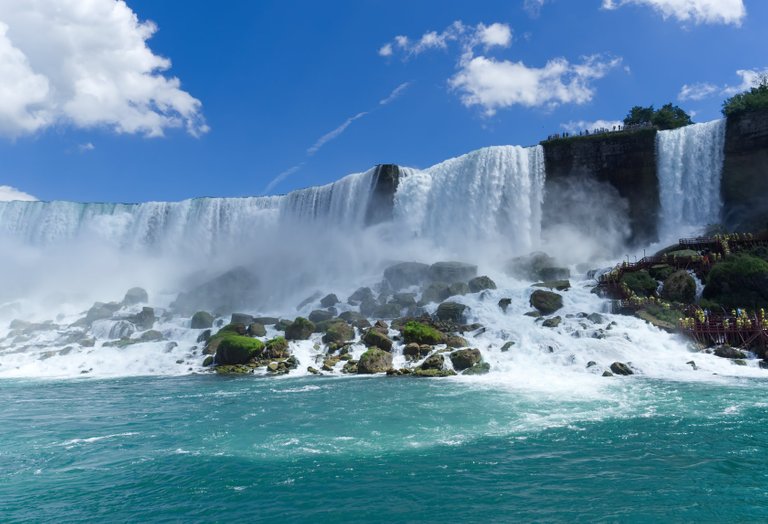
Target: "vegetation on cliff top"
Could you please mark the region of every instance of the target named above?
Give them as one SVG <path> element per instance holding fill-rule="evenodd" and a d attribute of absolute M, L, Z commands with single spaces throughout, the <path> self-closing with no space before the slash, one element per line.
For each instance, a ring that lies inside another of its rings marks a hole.
<path fill-rule="evenodd" d="M 681 108 L 670 103 L 663 105 L 660 109 L 654 109 L 653 105 L 645 107 L 639 106 L 632 107 L 623 121 L 625 126 L 637 125 L 649 122 L 659 129 L 662 130 L 674 129 L 692 124 L 691 117 Z"/>
<path fill-rule="evenodd" d="M 759 84 L 748 91 L 738 94 L 724 101 L 723 105 L 722 112 L 726 117 L 757 110 L 768 109 L 768 74 L 761 75 Z"/>

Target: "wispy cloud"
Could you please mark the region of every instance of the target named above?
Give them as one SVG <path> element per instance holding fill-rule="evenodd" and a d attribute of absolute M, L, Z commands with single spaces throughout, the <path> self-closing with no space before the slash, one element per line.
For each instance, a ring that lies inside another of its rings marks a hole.
<path fill-rule="evenodd" d="M 672 17 L 684 23 L 691 22 L 695 24 L 728 24 L 739 26 L 746 16 L 746 9 L 742 0 L 603 0 L 602 7 L 608 10 L 616 9 L 625 5 L 632 4 L 647 6 L 657 11 L 666 19 Z"/>
<path fill-rule="evenodd" d="M 93 151 L 95 148 L 94 144 L 90 142 L 86 142 L 88 143 L 81 144 L 78 146 L 78 150 L 82 153 L 87 153 L 85 152 Z"/>
<path fill-rule="evenodd" d="M 368 111 L 360 112 L 348 118 L 334 129 L 318 138 L 314 144 L 306 150 L 307 157 L 311 157 L 318 153 L 326 144 L 342 135 L 352 123 L 369 115 L 378 109 L 391 103 L 401 96 L 411 84 L 411 82 L 404 82 L 399 85 L 387 96 L 379 101 L 377 106 Z M 281 182 L 304 167 L 307 161 L 303 161 L 277 175 L 265 188 L 264 193 L 268 193 Z"/>
<path fill-rule="evenodd" d="M 37 198 L 29 194 L 19 190 L 13 187 L 5 185 L 0 185 L 0 201 L 37 201 Z"/>
<path fill-rule="evenodd" d="M 721 96 L 731 96 L 748 90 L 759 85 L 762 78 L 768 75 L 768 68 L 763 69 L 749 69 L 737 70 L 736 73 L 741 79 L 741 83 L 734 85 L 725 85 L 719 86 L 709 82 L 703 82 L 691 84 L 684 84 L 678 94 L 679 101 L 698 101 L 718 95 Z"/>

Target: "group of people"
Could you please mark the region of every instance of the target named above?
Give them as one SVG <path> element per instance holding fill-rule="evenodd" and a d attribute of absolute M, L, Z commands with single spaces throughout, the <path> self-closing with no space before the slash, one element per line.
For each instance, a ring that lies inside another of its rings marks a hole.
<path fill-rule="evenodd" d="M 653 127 L 652 122 L 643 122 L 641 123 L 625 125 L 620 124 L 612 126 L 612 128 L 602 127 L 591 130 L 580 130 L 578 134 L 569 132 L 557 133 L 548 136 L 547 141 L 552 140 L 577 136 L 589 136 L 605 134 L 624 131 L 630 131 L 640 129 Z"/>

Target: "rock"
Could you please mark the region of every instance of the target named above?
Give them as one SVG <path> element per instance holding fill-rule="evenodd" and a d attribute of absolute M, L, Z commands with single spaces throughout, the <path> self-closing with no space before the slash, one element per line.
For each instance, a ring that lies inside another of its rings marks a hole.
<path fill-rule="evenodd" d="M 439 353 L 435 353 L 427 358 L 418 369 L 425 370 L 433 369 L 438 370 L 442 370 L 444 366 L 444 356 Z"/>
<path fill-rule="evenodd" d="M 372 316 L 375 310 L 380 304 L 374 299 L 367 299 L 359 304 L 360 313 L 365 316 L 368 317 Z"/>
<path fill-rule="evenodd" d="M 216 351 L 215 360 L 218 365 L 231 365 L 246 364 L 252 359 L 260 355 L 265 346 L 263 342 L 253 338 L 232 334 L 227 334 L 221 338 Z"/>
<path fill-rule="evenodd" d="M 149 302 L 147 291 L 139 287 L 135 287 L 128 290 L 123 298 L 122 305 L 127 306 L 145 303 Z"/>
<path fill-rule="evenodd" d="M 141 330 L 146 330 L 152 328 L 155 322 L 156 318 L 154 313 L 154 309 L 150 307 L 143 307 L 141 312 L 131 316 L 129 319 L 132 322 Z"/>
<path fill-rule="evenodd" d="M 698 368 L 695 362 L 695 361 L 692 360 L 685 363 L 691 366 L 693 370 L 697 370 Z"/>
<path fill-rule="evenodd" d="M 279 331 L 285 331 L 293 322 L 289 320 L 284 319 L 280 319 L 275 325 L 275 329 Z"/>
<path fill-rule="evenodd" d="M 254 322 L 249 325 L 248 330 L 248 334 L 252 337 L 263 337 L 267 334 L 265 326 L 260 323 Z"/>
<path fill-rule="evenodd" d="M 211 337 L 211 329 L 207 329 L 201 333 L 200 334 L 197 338 L 196 340 L 198 343 L 202 343 L 207 342 Z"/>
<path fill-rule="evenodd" d="M 366 345 L 378 348 L 389 353 L 392 349 L 393 341 L 387 336 L 380 331 L 374 328 L 373 328 L 366 331 L 362 336 L 362 340 Z"/>
<path fill-rule="evenodd" d="M 389 285 L 396 291 L 414 285 L 418 285 L 428 280 L 430 272 L 430 267 L 426 264 L 414 262 L 403 262 L 391 266 L 385 269 L 384 274 L 384 278 Z"/>
<path fill-rule="evenodd" d="M 179 294 L 176 300 L 171 306 L 173 310 L 182 314 L 189 315 L 199 310 L 218 311 L 232 311 L 244 308 L 258 295 L 259 289 L 258 278 L 249 270 L 239 266 L 185 292 Z"/>
<path fill-rule="evenodd" d="M 209 313 L 205 311 L 198 311 L 192 316 L 190 328 L 195 329 L 208 329 L 212 327 L 214 320 L 214 316 Z"/>
<path fill-rule="evenodd" d="M 508 352 L 515 344 L 516 343 L 512 341 L 508 341 L 503 344 L 500 350 L 502 352 Z"/>
<path fill-rule="evenodd" d="M 97 302 L 87 311 L 85 320 L 87 324 L 90 324 L 97 320 L 107 319 L 112 318 L 113 314 L 121 308 L 121 305 L 116 303 L 107 303 Z"/>
<path fill-rule="evenodd" d="M 395 293 L 392 298 L 391 303 L 397 305 L 401 308 L 407 308 L 411 307 L 416 306 L 415 293 Z"/>
<path fill-rule="evenodd" d="M 433 327 L 426 324 L 414 321 L 409 321 L 402 327 L 401 332 L 403 339 L 406 344 L 412 343 L 433 345 L 442 343 L 445 339 L 445 335 Z"/>
<path fill-rule="evenodd" d="M 695 301 L 696 291 L 696 283 L 692 276 L 685 270 L 680 270 L 670 275 L 664 282 L 661 294 L 662 298 L 672 302 L 691 303 Z"/>
<path fill-rule="evenodd" d="M 403 353 L 407 361 L 417 361 L 426 356 L 432 351 L 432 347 L 428 345 L 421 345 L 417 343 L 408 343 L 403 350 Z"/>
<path fill-rule="evenodd" d="M 506 313 L 507 309 L 511 304 L 512 301 L 511 298 L 503 298 L 499 300 L 498 305 L 501 310 Z"/>
<path fill-rule="evenodd" d="M 542 290 L 535 290 L 530 297 L 530 305 L 535 308 L 544 315 L 548 315 L 553 313 L 563 307 L 562 296 L 556 293 Z"/>
<path fill-rule="evenodd" d="M 310 366 L 310 367 L 307 368 L 307 372 L 308 372 L 314 375 L 320 375 L 321 373 L 320 371 L 315 368 Z"/>
<path fill-rule="evenodd" d="M 342 373 L 349 374 L 357 374 L 358 372 L 358 361 L 351 360 L 347 362 L 346 362 L 342 368 Z"/>
<path fill-rule="evenodd" d="M 541 282 L 534 284 L 533 283 L 533 287 L 539 287 L 543 288 L 554 289 L 558 291 L 565 291 L 570 289 L 571 285 L 569 280 L 548 280 L 550 281 Z"/>
<path fill-rule="evenodd" d="M 429 268 L 429 279 L 434 282 L 445 282 L 449 284 L 460 282 L 466 282 L 477 275 L 477 266 L 460 262 L 447 261 L 434 263 Z"/>
<path fill-rule="evenodd" d="M 479 349 L 471 348 L 473 349 L 461 349 L 450 353 L 450 358 L 455 370 L 460 371 L 470 368 L 481 361 L 482 357 Z"/>
<path fill-rule="evenodd" d="M 586 364 L 586 368 L 588 369 L 592 367 L 597 366 L 597 363 L 594 361 L 590 361 Z"/>
<path fill-rule="evenodd" d="M 325 321 L 330 320 L 335 317 L 332 313 L 324 310 L 313 310 L 308 316 L 310 322 L 317 323 Z"/>
<path fill-rule="evenodd" d="M 505 266 L 505 272 L 511 276 L 523 280 L 535 281 L 538 280 L 548 280 L 541 276 L 542 270 L 549 267 L 556 267 L 556 260 L 542 252 L 535 252 L 528 255 L 514 258 L 508 261 Z"/>
<path fill-rule="evenodd" d="M 447 347 L 452 348 L 463 348 L 469 345 L 468 341 L 462 337 L 457 335 L 450 335 L 445 338 L 445 343 Z"/>
<path fill-rule="evenodd" d="M 603 377 L 612 377 L 614 376 L 612 372 L 605 370 L 602 374 Z"/>
<path fill-rule="evenodd" d="M 568 268 L 556 267 L 546 267 L 541 269 L 538 273 L 539 278 L 544 281 L 565 280 L 570 278 L 570 271 Z"/>
<path fill-rule="evenodd" d="M 490 372 L 490 364 L 484 362 L 480 362 L 463 371 L 461 375 L 481 375 L 486 374 Z"/>
<path fill-rule="evenodd" d="M 435 302 L 441 302 L 451 296 L 451 290 L 448 284 L 440 282 L 432 283 L 423 290 L 420 302 L 423 304 L 427 304 Z"/>
<path fill-rule="evenodd" d="M 759 362 L 758 364 L 760 369 L 768 369 L 768 360 L 764 359 L 760 361 Z"/>
<path fill-rule="evenodd" d="M 353 340 L 355 337 L 355 333 L 354 328 L 345 322 L 341 321 L 332 323 L 327 329 L 321 340 L 326 344 L 333 343 L 342 343 Z"/>
<path fill-rule="evenodd" d="M 555 328 L 559 326 L 562 320 L 560 316 L 556 316 L 547 319 L 542 322 L 542 326 L 544 327 L 551 328 Z"/>
<path fill-rule="evenodd" d="M 379 318 L 388 319 L 393 319 L 399 317 L 401 313 L 402 309 L 400 305 L 390 303 L 376 306 L 372 312 L 372 316 Z"/>
<path fill-rule="evenodd" d="M 314 323 L 307 319 L 302 317 L 297 317 L 285 330 L 285 338 L 288 340 L 305 340 L 309 339 L 315 328 Z"/>
<path fill-rule="evenodd" d="M 136 326 L 131 322 L 127 320 L 119 320 L 113 324 L 108 333 L 108 338 L 113 340 L 116 339 L 121 339 L 130 337 L 134 333 L 136 332 Z"/>
<path fill-rule="evenodd" d="M 141 334 L 142 335 L 136 340 L 139 342 L 153 342 L 160 341 L 164 339 L 164 337 L 162 333 L 156 330 L 149 330 Z"/>
<path fill-rule="evenodd" d="M 375 347 L 368 349 L 360 358 L 357 364 L 357 373 L 362 374 L 368 374 L 381 373 L 385 372 L 392 367 L 393 358 L 391 353 Z"/>
<path fill-rule="evenodd" d="M 747 354 L 743 351 L 739 349 L 728 346 L 720 346 L 715 349 L 714 354 L 719 357 L 723 358 L 732 359 L 747 359 Z"/>
<path fill-rule="evenodd" d="M 731 362 L 732 364 L 740 366 L 747 366 L 747 363 L 745 359 L 735 359 L 731 360 Z"/>
<path fill-rule="evenodd" d="M 256 321 L 253 316 L 248 314 L 238 313 L 233 313 L 231 316 L 230 324 L 242 324 L 246 326 L 250 325 L 252 323 Z"/>
<path fill-rule="evenodd" d="M 495 283 L 489 276 L 478 276 L 469 280 L 468 285 L 470 292 L 477 293 L 489 289 L 498 289 Z"/>
<path fill-rule="evenodd" d="M 324 360 L 321 368 L 323 371 L 332 372 L 337 363 L 341 360 L 337 357 L 329 357 Z"/>
<path fill-rule="evenodd" d="M 623 376 L 633 375 L 634 373 L 630 367 L 627 364 L 619 362 L 614 362 L 610 367 L 612 372 L 617 375 L 625 375 Z"/>
<path fill-rule="evenodd" d="M 222 327 L 218 332 L 224 334 L 222 333 L 231 332 L 243 336 L 247 335 L 247 327 L 243 324 L 237 323 L 235 324 L 228 324 Z"/>
<path fill-rule="evenodd" d="M 322 298 L 320 302 L 321 307 L 326 308 L 332 307 L 341 302 L 336 295 L 331 293 Z"/>
<path fill-rule="evenodd" d="M 361 287 L 356 290 L 353 294 L 349 296 L 348 301 L 349 305 L 357 305 L 367 300 L 373 301 L 374 297 L 373 293 L 371 289 L 367 287 Z"/>
<path fill-rule="evenodd" d="M 449 296 L 462 296 L 470 293 L 470 290 L 468 284 L 461 282 L 457 282 L 452 284 L 448 287 Z"/>
<path fill-rule="evenodd" d="M 367 320 L 363 315 L 357 312 L 353 311 L 345 311 L 347 312 L 342 312 L 339 316 L 340 319 L 348 323 L 353 325 L 357 322 Z"/>
<path fill-rule="evenodd" d="M 202 363 L 203 368 L 204 367 L 208 367 L 214 364 L 214 357 L 210 355 L 207 356 L 206 356 Z"/>
<path fill-rule="evenodd" d="M 274 317 L 255 317 L 253 321 L 253 322 L 261 324 L 265 326 L 276 325 L 280 321 L 278 318 Z"/>
<path fill-rule="evenodd" d="M 270 340 L 264 345 L 263 358 L 272 359 L 281 359 L 290 357 L 289 348 L 289 344 L 285 337 L 277 337 Z"/>
<path fill-rule="evenodd" d="M 302 301 L 297 305 L 296 310 L 299 311 L 305 307 L 306 306 L 318 300 L 322 295 L 322 293 L 318 292 L 313 293 L 313 294 Z"/>
<path fill-rule="evenodd" d="M 601 315 L 597 313 L 590 313 L 586 318 L 592 322 L 596 324 L 602 324 L 606 322 L 606 318 Z"/>
<path fill-rule="evenodd" d="M 440 377 L 455 376 L 456 372 L 454 370 L 438 369 L 426 369 L 416 368 L 418 369 L 412 370 L 411 375 L 415 377 L 436 378 Z"/>
<path fill-rule="evenodd" d="M 436 318 L 442 321 L 448 321 L 460 324 L 464 322 L 465 312 L 468 308 L 466 305 L 455 302 L 452 302 L 444 302 L 439 305 L 435 314 Z"/>

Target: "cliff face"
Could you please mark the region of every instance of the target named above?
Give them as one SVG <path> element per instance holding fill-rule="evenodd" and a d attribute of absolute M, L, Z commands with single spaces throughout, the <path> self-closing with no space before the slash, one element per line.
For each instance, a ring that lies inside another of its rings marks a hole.
<path fill-rule="evenodd" d="M 395 195 L 399 181 L 400 170 L 398 166 L 394 164 L 381 164 L 377 166 L 372 189 L 365 217 L 365 221 L 366 225 L 371 225 L 393 219 L 394 201 Z"/>
<path fill-rule="evenodd" d="M 723 202 L 723 224 L 730 229 L 760 229 L 768 226 L 768 109 L 729 117 L 726 125 L 725 154 L 721 187 Z"/>
<path fill-rule="evenodd" d="M 659 210 L 659 187 L 656 171 L 655 140 L 656 132 L 652 129 L 631 132 L 556 140 L 544 143 L 547 191 L 566 179 L 585 179 L 610 184 L 629 205 L 627 212 L 631 230 L 630 243 L 638 245 L 657 240 L 657 225 Z M 545 196 L 543 215 L 545 224 L 559 211 L 559 202 Z M 601 209 L 595 206 L 594 213 L 599 214 Z"/>

